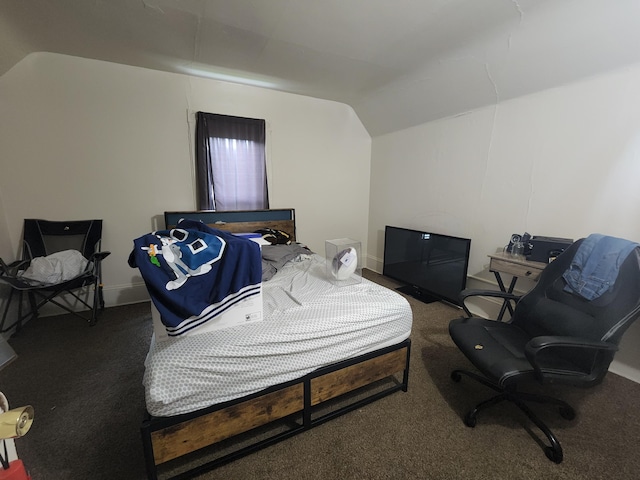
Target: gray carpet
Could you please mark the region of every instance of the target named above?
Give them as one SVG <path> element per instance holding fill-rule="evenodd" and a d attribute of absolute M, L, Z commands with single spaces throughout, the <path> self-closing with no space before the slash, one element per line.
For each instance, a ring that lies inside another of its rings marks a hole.
<path fill-rule="evenodd" d="M 480 414 L 476 428 L 467 428 L 460 419 L 473 404 L 491 395 L 492 391 L 464 377 L 457 385 L 448 378 L 452 368 L 470 366 L 450 340 L 446 324 L 462 312 L 441 303 L 426 304 L 410 299 L 414 314 L 409 391 L 397 393 L 278 444 L 202 475 L 202 479 L 459 479 L 637 479 L 640 463 L 637 448 L 640 437 L 639 385 L 610 373 L 599 387 L 588 390 L 556 388 L 556 392 L 576 408 L 578 415 L 574 421 L 563 420 L 552 407 L 538 406 L 533 407 L 560 438 L 566 458 L 560 466 L 549 461 L 536 441 L 537 429 L 515 408 L 504 404 Z M 145 479 L 145 474 L 139 428 L 145 410 L 142 385 L 143 364 L 152 330 L 148 303 L 106 309 L 96 326 L 89 327 L 71 314 L 32 321 L 10 343 L 20 357 L 0 373 L 0 389 L 14 406 L 33 404 L 36 414 L 31 432 L 16 441 L 17 450 L 34 480 L 83 479 Z M 393 288 L 395 283 L 366 270 L 366 277 Z"/>

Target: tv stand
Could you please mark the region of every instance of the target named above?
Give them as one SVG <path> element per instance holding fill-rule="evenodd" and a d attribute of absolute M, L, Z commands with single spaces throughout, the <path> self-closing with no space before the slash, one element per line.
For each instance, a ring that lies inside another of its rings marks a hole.
<path fill-rule="evenodd" d="M 434 295 L 429 294 L 422 291 L 418 288 L 411 285 L 407 285 L 396 288 L 396 290 L 400 292 L 411 296 L 425 303 L 431 303 L 436 302 L 442 299 Z"/>

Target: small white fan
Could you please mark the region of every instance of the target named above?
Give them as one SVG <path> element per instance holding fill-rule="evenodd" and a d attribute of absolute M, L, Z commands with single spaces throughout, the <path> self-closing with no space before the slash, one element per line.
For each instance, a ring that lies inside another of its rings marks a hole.
<path fill-rule="evenodd" d="M 332 275 L 338 280 L 346 280 L 355 272 L 358 262 L 356 248 L 350 247 L 341 251 L 335 255 L 332 261 Z"/>

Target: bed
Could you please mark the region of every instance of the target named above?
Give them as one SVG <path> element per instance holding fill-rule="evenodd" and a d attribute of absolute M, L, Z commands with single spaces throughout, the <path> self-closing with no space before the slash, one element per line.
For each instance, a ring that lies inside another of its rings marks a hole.
<path fill-rule="evenodd" d="M 281 247 L 294 251 L 286 263 L 278 263 L 278 271 L 262 285 L 264 312 L 263 321 L 166 341 L 152 341 L 145 365 L 144 383 L 147 410 L 141 429 L 148 478 L 153 479 L 168 473 L 173 478 L 188 478 L 297 434 L 394 392 L 407 391 L 412 313 L 407 301 L 395 292 L 367 280 L 347 286 L 336 286 L 327 279 L 324 258 L 299 246 L 295 241 L 295 213 L 293 209 L 236 212 L 166 212 L 165 223 L 171 229 L 181 217 L 199 220 L 217 229 L 245 233 L 265 228 L 286 232 L 294 245 Z"/>

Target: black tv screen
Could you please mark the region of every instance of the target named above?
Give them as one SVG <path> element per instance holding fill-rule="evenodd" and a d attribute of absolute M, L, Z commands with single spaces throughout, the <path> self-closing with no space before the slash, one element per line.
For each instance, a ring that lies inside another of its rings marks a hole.
<path fill-rule="evenodd" d="M 452 236 L 391 226 L 386 226 L 385 231 L 383 274 L 403 284 L 398 290 L 411 295 L 425 302 L 430 302 L 442 300 L 460 306 L 459 294 L 466 286 L 467 273 L 471 240 Z"/>

